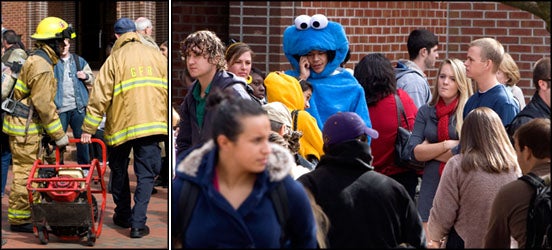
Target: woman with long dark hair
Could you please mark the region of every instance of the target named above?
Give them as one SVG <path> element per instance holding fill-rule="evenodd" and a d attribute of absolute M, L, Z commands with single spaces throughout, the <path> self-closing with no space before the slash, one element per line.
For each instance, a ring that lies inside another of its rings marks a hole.
<path fill-rule="evenodd" d="M 186 248 L 280 248 L 286 246 L 302 248 L 316 248 L 316 224 L 307 195 L 301 184 L 293 180 L 289 173 L 291 168 L 295 162 L 289 150 L 268 141 L 271 129 L 268 117 L 262 107 L 251 100 L 239 99 L 230 99 L 214 91 L 207 105 L 215 110 L 211 140 L 192 151 L 177 165 L 176 177 L 173 183 L 172 202 L 173 220 L 183 213 L 187 202 L 196 202 L 187 224 L 177 220 L 173 224 L 173 230 L 183 232 L 178 235 L 172 235 Z M 182 189 L 186 182 L 199 190 L 195 200 L 180 202 L 181 192 L 189 192 L 190 188 Z M 283 186 L 287 202 L 282 203 L 271 196 L 273 190 Z M 287 205 L 282 209 L 289 212 L 284 227 L 279 221 L 277 207 L 283 204 Z"/>
<path fill-rule="evenodd" d="M 410 195 L 413 201 L 415 200 L 415 193 L 418 182 L 418 173 L 413 170 L 397 166 L 394 161 L 395 157 L 395 152 L 394 148 L 398 126 L 411 128 L 413 127 L 417 109 L 414 103 L 408 94 L 404 90 L 396 88 L 395 74 L 391 62 L 382 53 L 373 53 L 367 55 L 361 59 L 354 69 L 354 76 L 364 89 L 366 101 L 368 105 L 370 119 L 372 122 L 372 128 L 379 132 L 379 138 L 372 141 L 372 153 L 374 157 L 373 165 L 376 171 L 388 176 L 394 179 L 403 185 Z M 402 104 L 406 117 L 406 122 L 402 114 L 400 125 L 398 119 L 395 95 L 397 95 Z"/>

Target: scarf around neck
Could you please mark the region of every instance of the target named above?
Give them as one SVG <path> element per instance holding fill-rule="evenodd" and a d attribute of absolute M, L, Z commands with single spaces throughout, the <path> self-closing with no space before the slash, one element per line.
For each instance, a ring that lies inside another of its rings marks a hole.
<path fill-rule="evenodd" d="M 436 106 L 436 114 L 438 121 L 437 127 L 438 135 L 438 141 L 441 142 L 450 139 L 449 134 L 449 128 L 448 130 L 449 125 L 450 115 L 456 110 L 458 102 L 457 96 L 452 102 L 447 105 L 441 97 Z M 440 162 L 439 174 L 441 175 L 444 169 L 446 162 Z"/>

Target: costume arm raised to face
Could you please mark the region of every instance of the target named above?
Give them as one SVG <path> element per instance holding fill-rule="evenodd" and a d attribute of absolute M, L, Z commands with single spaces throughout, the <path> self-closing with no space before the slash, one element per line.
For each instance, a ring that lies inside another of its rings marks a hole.
<path fill-rule="evenodd" d="M 328 21 L 325 15 L 317 14 L 310 17 L 306 15 L 301 15 L 296 18 L 294 24 L 286 28 L 283 35 L 283 46 L 284 52 L 290 63 L 295 71 L 299 72 L 299 58 L 313 50 L 326 51 L 335 51 L 335 57 L 331 61 L 329 60 L 323 72 L 318 74 L 311 71 L 311 76 L 316 78 L 328 75 L 337 69 L 346 56 L 349 49 L 349 43 L 342 25 L 336 22 Z"/>

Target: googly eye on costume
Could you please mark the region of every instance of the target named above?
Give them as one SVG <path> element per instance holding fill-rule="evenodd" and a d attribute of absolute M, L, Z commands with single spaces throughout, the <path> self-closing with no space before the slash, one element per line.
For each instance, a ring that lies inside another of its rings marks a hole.
<path fill-rule="evenodd" d="M 297 17 L 294 22 L 295 23 L 295 27 L 299 30 L 307 30 L 310 26 L 310 16 L 306 15 L 301 15 Z"/>
<path fill-rule="evenodd" d="M 328 20 L 327 17 L 321 14 L 316 14 L 315 16 L 314 14 L 310 20 L 310 26 L 315 29 L 322 29 L 326 28 L 328 24 Z"/>
<path fill-rule="evenodd" d="M 311 17 L 307 15 L 301 15 L 296 18 L 294 22 L 295 26 L 298 30 L 306 30 L 311 27 L 318 30 L 326 28 L 328 25 L 328 20 L 326 16 L 322 14 L 316 14 Z"/>

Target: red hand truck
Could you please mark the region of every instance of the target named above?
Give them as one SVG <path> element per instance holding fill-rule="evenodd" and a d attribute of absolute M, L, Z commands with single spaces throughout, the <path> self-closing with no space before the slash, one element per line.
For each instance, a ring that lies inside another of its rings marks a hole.
<path fill-rule="evenodd" d="M 86 245 L 93 246 L 101 233 L 106 203 L 106 185 L 104 179 L 104 175 L 106 171 L 106 146 L 101 139 L 91 138 L 92 143 L 97 143 L 101 146 L 103 159 L 101 163 L 96 159 L 92 159 L 90 164 L 60 164 L 60 149 L 56 147 L 56 159 L 55 164 L 44 164 L 41 159 L 35 160 L 28 179 L 26 187 L 28 191 L 34 232 L 42 244 L 48 244 L 50 233 L 57 236 L 60 240 L 80 240 L 86 236 Z M 101 205 L 98 205 L 94 194 L 102 194 Z M 71 138 L 68 143 L 80 143 L 80 139 Z M 40 202 L 34 202 L 38 195 Z"/>

